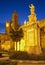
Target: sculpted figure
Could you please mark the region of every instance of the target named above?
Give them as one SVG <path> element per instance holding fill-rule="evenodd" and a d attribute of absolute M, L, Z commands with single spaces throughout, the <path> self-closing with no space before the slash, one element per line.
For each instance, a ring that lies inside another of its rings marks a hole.
<path fill-rule="evenodd" d="M 31 14 L 34 14 L 35 12 L 35 8 L 33 4 L 30 5 L 32 6 L 29 5 L 30 10 Z"/>

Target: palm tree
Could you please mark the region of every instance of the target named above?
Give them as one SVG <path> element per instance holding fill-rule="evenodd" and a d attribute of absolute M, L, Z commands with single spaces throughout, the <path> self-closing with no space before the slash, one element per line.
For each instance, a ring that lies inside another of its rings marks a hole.
<path fill-rule="evenodd" d="M 15 32 L 11 27 L 10 36 L 14 42 L 15 40 L 16 42 L 16 52 L 17 50 L 17 43 L 19 40 L 19 43 L 22 38 L 24 34 L 23 33 L 22 27 L 21 29 L 19 26 L 18 30 L 17 28 Z M 19 46 L 19 48 L 20 48 L 20 47 Z"/>

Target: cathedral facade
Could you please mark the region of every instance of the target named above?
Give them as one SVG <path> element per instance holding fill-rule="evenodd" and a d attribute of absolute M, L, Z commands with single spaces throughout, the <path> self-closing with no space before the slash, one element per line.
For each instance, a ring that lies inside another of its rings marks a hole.
<path fill-rule="evenodd" d="M 11 26 L 14 31 L 16 26 L 17 28 L 18 23 L 19 25 L 18 20 L 18 15 L 15 11 L 12 15 L 12 21 L 7 21 L 6 24 L 5 34 L 0 34 L 0 48 L 4 50 L 9 50 L 21 51 L 25 51 L 29 53 L 35 54 L 39 54 L 42 53 L 42 48 L 45 48 L 45 20 L 37 20 L 36 14 L 35 11 L 35 7 L 32 3 L 30 7 L 29 5 L 30 11 L 31 14 L 28 16 L 28 21 L 24 21 L 24 24 L 19 27 L 22 28 L 24 35 L 20 41 L 20 43 L 18 40 L 17 44 L 15 40 L 14 42 L 10 36 L 10 32 L 9 34 L 11 28 Z M 16 49 L 17 47 L 17 50 Z"/>

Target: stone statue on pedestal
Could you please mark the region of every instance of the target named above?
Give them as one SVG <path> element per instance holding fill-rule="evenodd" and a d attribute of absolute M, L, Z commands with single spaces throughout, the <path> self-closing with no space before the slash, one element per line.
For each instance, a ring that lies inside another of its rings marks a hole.
<path fill-rule="evenodd" d="M 29 5 L 30 10 L 31 14 L 34 14 L 35 12 L 35 8 L 33 4 L 30 5 L 32 6 Z"/>
<path fill-rule="evenodd" d="M 29 21 L 34 23 L 34 21 L 35 23 L 37 19 L 36 16 L 35 11 L 35 7 L 32 3 L 31 6 L 29 4 L 30 12 L 31 14 L 27 17 L 29 17 Z"/>

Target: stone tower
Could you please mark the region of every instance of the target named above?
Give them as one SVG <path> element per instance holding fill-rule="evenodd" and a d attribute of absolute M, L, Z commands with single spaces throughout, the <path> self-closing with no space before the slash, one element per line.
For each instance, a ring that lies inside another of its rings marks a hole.
<path fill-rule="evenodd" d="M 11 24 L 14 30 L 15 29 L 18 27 L 19 24 L 18 21 L 18 15 L 15 10 L 14 13 L 12 15 L 12 24 Z"/>

